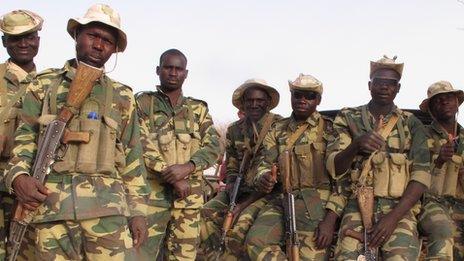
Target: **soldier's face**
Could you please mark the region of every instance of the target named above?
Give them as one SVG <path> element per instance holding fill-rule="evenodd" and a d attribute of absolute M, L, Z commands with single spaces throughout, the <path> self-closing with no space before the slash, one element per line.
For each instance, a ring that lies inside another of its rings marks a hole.
<path fill-rule="evenodd" d="M 260 120 L 265 114 L 269 108 L 270 98 L 264 90 L 257 88 L 253 88 L 247 90 L 244 94 L 243 98 L 244 112 L 245 114 L 251 121 L 256 122 Z"/>
<path fill-rule="evenodd" d="M 116 50 L 117 38 L 117 31 L 110 27 L 99 23 L 91 23 L 87 25 L 82 27 L 79 31 L 76 38 L 76 51 L 78 60 L 95 67 L 99 68 L 104 66 L 104 65 Z"/>
<path fill-rule="evenodd" d="M 181 55 L 172 54 L 168 54 L 163 57 L 160 66 L 157 66 L 156 72 L 159 77 L 161 87 L 167 91 L 173 91 L 182 88 L 183 83 L 186 78 L 188 74 L 188 70 L 186 70 L 186 66 L 187 62 Z"/>
<path fill-rule="evenodd" d="M 429 106 L 431 111 L 435 118 L 439 121 L 447 121 L 454 118 L 458 110 L 459 103 L 458 102 L 457 97 L 455 93 L 442 93 L 444 94 L 439 94 L 433 97 L 430 101 Z"/>
<path fill-rule="evenodd" d="M 314 112 L 315 112 L 317 107 L 320 103 L 321 97 L 318 93 L 310 91 L 293 90 L 291 93 L 291 102 L 294 115 L 299 118 L 305 119 L 310 116 Z"/>
<path fill-rule="evenodd" d="M 401 85 L 399 83 L 399 75 L 393 70 L 387 69 L 383 69 L 375 72 L 372 79 L 369 83 L 369 89 L 371 93 L 372 101 L 377 104 L 382 105 L 388 105 L 392 104 L 396 96 L 399 91 Z"/>
<path fill-rule="evenodd" d="M 40 39 L 37 32 L 33 32 L 28 34 L 16 36 L 17 35 L 4 35 L 2 38 L 3 45 L 6 49 L 12 61 L 13 62 L 18 65 L 21 65 L 33 62 L 34 57 L 37 55 L 39 47 Z"/>

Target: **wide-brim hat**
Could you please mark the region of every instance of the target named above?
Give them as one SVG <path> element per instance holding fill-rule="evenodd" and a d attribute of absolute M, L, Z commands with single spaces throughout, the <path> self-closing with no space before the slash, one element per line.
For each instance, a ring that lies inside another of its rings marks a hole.
<path fill-rule="evenodd" d="M 84 17 L 80 18 L 72 18 L 68 20 L 67 29 L 68 32 L 74 40 L 76 29 L 80 26 L 86 25 L 93 22 L 96 22 L 104 24 L 116 29 L 118 33 L 117 46 L 117 51 L 122 52 L 126 49 L 127 43 L 127 37 L 125 33 L 121 28 L 120 17 L 118 13 L 109 6 L 104 4 L 95 4 L 89 8 Z"/>
<path fill-rule="evenodd" d="M 390 69 L 396 71 L 399 75 L 401 79 L 402 76 L 404 64 L 405 63 L 396 63 L 397 55 L 392 58 L 390 58 L 385 55 L 383 57 L 376 61 L 371 61 L 370 64 L 370 78 L 372 79 L 373 74 L 377 71 L 381 69 Z"/>
<path fill-rule="evenodd" d="M 429 103 L 431 98 L 439 94 L 448 93 L 455 93 L 458 100 L 458 104 L 461 105 L 464 101 L 464 93 L 462 90 L 454 89 L 450 82 L 446 81 L 440 81 L 435 83 L 434 83 L 428 88 L 427 93 L 427 98 L 423 100 L 419 107 L 421 111 L 426 112 L 430 111 L 429 110 Z"/>
<path fill-rule="evenodd" d="M 243 111 L 243 96 L 247 89 L 258 88 L 263 90 L 269 95 L 270 99 L 269 110 L 271 110 L 277 106 L 280 100 L 280 96 L 277 90 L 273 87 L 268 84 L 265 80 L 259 79 L 249 79 L 239 86 L 234 92 L 232 98 L 232 104 L 238 109 Z"/>
<path fill-rule="evenodd" d="M 300 73 L 299 75 L 294 81 L 288 80 L 288 82 L 290 89 L 291 90 L 312 91 L 322 95 L 323 91 L 323 86 L 322 82 L 317 79 L 313 76 Z"/>
<path fill-rule="evenodd" d="M 22 35 L 42 30 L 43 21 L 42 17 L 35 13 L 31 11 L 27 10 L 15 10 L 0 17 L 0 31 L 7 35 Z"/>

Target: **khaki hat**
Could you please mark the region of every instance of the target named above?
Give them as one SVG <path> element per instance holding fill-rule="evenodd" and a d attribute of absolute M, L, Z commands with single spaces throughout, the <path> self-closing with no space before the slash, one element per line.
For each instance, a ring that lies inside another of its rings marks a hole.
<path fill-rule="evenodd" d="M 463 104 L 464 98 L 464 92 L 461 90 L 454 89 L 450 82 L 446 81 L 440 81 L 434 83 L 428 88 L 427 93 L 427 98 L 423 100 L 419 107 L 420 107 L 420 110 L 424 112 L 428 112 L 429 108 L 429 102 L 431 98 L 439 94 L 446 93 L 455 93 L 458 100 L 459 105 Z"/>
<path fill-rule="evenodd" d="M 380 69 L 391 69 L 395 71 L 399 74 L 399 75 L 401 79 L 402 75 L 404 63 L 395 63 L 397 56 L 395 56 L 391 59 L 385 55 L 377 61 L 371 61 L 370 64 L 370 78 L 372 79 L 373 74 Z"/>
<path fill-rule="evenodd" d="M 305 75 L 301 73 L 300 73 L 298 77 L 293 81 L 289 80 L 288 83 L 291 91 L 292 90 L 312 91 L 321 94 L 322 96 L 323 90 L 323 85 L 319 80 L 314 77 L 310 75 Z"/>
<path fill-rule="evenodd" d="M 33 32 L 39 31 L 42 29 L 43 19 L 37 14 L 33 12 L 26 10 L 15 10 L 4 15 L 0 19 L 0 29 L 4 34 L 11 35 L 20 35 L 27 34 Z"/>
<path fill-rule="evenodd" d="M 73 18 L 69 19 L 67 26 L 67 30 L 73 39 L 75 36 L 75 30 L 80 26 L 88 24 L 93 22 L 97 22 L 102 23 L 114 28 L 118 30 L 118 40 L 117 44 L 118 52 L 123 52 L 127 45 L 127 37 L 121 27 L 120 17 L 118 13 L 109 6 L 104 4 L 95 4 L 89 8 L 83 18 Z"/>
<path fill-rule="evenodd" d="M 271 99 L 269 107 L 269 110 L 271 110 L 277 106 L 279 102 L 280 96 L 277 90 L 269 85 L 268 85 L 266 81 L 261 79 L 249 79 L 239 86 L 234 92 L 232 98 L 232 104 L 237 108 L 242 111 L 244 110 L 242 100 L 244 94 L 246 90 L 251 88 L 256 87 L 263 90 L 269 95 Z"/>

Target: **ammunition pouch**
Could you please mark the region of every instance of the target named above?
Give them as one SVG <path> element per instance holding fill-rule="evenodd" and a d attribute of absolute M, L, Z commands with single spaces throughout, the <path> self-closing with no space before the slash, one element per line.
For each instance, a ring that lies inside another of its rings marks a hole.
<path fill-rule="evenodd" d="M 410 165 L 406 155 L 402 153 L 390 153 L 380 152 L 372 157 L 372 169 L 374 180 L 374 195 L 380 197 L 397 198 L 401 197 L 409 181 L 410 177 L 409 167 Z"/>
<path fill-rule="evenodd" d="M 450 161 L 448 161 L 443 165 L 441 169 L 434 169 L 434 175 L 432 175 L 432 182 L 430 192 L 438 196 L 446 196 L 457 197 L 457 189 L 459 185 L 459 170 L 463 163 L 463 157 L 458 155 L 453 155 Z M 432 158 L 435 160 L 437 157 Z"/>

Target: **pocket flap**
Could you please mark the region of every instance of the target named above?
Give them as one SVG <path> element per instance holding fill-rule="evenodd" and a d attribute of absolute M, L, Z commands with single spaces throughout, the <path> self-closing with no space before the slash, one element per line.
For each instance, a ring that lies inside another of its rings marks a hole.
<path fill-rule="evenodd" d="M 294 150 L 295 154 L 299 155 L 310 154 L 311 152 L 311 144 L 305 144 L 303 145 L 296 145 L 294 148 Z"/>
<path fill-rule="evenodd" d="M 182 133 L 178 133 L 177 136 L 180 142 L 184 143 L 185 144 L 189 144 L 191 140 L 191 138 L 190 134 Z"/>
<path fill-rule="evenodd" d="M 395 153 L 391 153 L 390 156 L 392 163 L 396 165 L 404 165 L 406 163 L 407 159 L 405 154 Z"/>
<path fill-rule="evenodd" d="M 457 165 L 460 165 L 463 161 L 462 156 L 457 155 L 453 155 L 451 160 Z"/>
<path fill-rule="evenodd" d="M 382 164 L 385 160 L 385 153 L 383 152 L 379 152 L 375 154 L 372 158 L 372 163 L 376 165 Z"/>
<path fill-rule="evenodd" d="M 165 145 L 171 143 L 174 138 L 174 135 L 172 131 L 171 131 L 167 132 L 167 133 L 163 135 L 159 135 L 158 138 L 158 142 L 159 140 L 160 145 Z"/>

